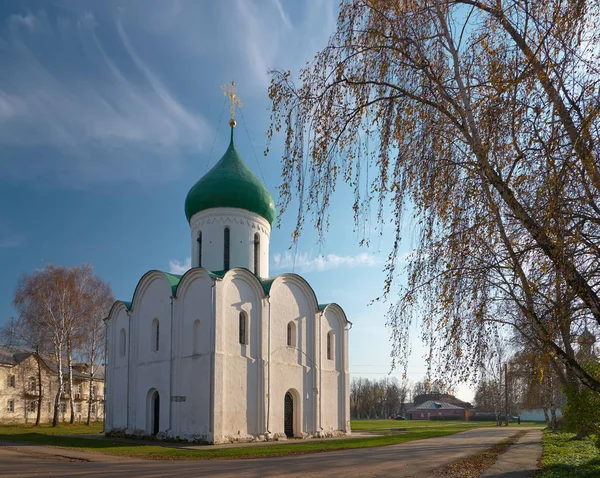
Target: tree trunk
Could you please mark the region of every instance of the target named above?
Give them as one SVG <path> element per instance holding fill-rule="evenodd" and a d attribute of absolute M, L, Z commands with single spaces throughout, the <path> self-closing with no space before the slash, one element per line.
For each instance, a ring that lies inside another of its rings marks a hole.
<path fill-rule="evenodd" d="M 91 411 L 92 403 L 95 397 L 93 397 L 93 376 L 92 367 L 90 364 L 90 373 L 89 388 L 88 407 L 86 425 L 90 426 L 91 418 Z"/>
<path fill-rule="evenodd" d="M 57 371 L 57 375 L 58 387 L 55 399 L 54 407 L 53 426 L 55 428 L 58 424 L 59 414 L 59 410 L 61 402 L 61 395 L 63 387 L 63 382 L 62 359 L 62 352 L 61 348 L 58 348 Z"/>
<path fill-rule="evenodd" d="M 548 413 L 548 409 L 547 407 L 543 407 L 543 411 L 545 418 L 545 419 L 547 426 L 551 428 L 551 424 L 550 419 Z"/>
<path fill-rule="evenodd" d="M 550 410 L 551 414 L 551 426 L 552 430 L 555 430 L 557 427 L 557 423 L 556 410 L 553 406 Z"/>
<path fill-rule="evenodd" d="M 70 424 L 74 423 L 75 412 L 74 401 L 73 381 L 72 360 L 72 345 L 70 337 L 67 341 L 67 351 L 68 373 L 69 394 L 70 412 Z"/>
<path fill-rule="evenodd" d="M 589 429 L 588 424 L 582 424 L 577 431 L 576 437 L 574 437 L 578 440 L 581 440 L 585 438 L 589 435 Z"/>
<path fill-rule="evenodd" d="M 39 349 L 36 345 L 36 349 L 37 373 L 38 398 L 36 420 L 35 425 L 38 426 L 40 425 L 43 394 L 42 374 L 41 367 L 41 359 L 39 356 Z"/>

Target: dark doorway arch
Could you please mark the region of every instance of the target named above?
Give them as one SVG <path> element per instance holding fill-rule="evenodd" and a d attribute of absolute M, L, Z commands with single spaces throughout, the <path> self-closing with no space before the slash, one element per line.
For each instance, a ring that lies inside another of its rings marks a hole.
<path fill-rule="evenodd" d="M 160 399 L 158 391 L 154 391 L 152 398 L 152 414 L 153 412 L 152 419 L 152 434 L 153 436 L 157 435 L 159 431 L 160 419 Z"/>
<path fill-rule="evenodd" d="M 294 403 L 292 395 L 290 392 L 287 392 L 285 396 L 284 403 L 284 431 L 287 437 L 294 437 Z"/>

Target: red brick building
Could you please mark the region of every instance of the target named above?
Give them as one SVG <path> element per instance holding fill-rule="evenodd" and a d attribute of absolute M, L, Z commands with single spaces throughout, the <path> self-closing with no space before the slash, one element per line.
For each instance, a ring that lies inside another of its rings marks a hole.
<path fill-rule="evenodd" d="M 429 400 L 412 409 L 410 413 L 411 419 L 416 420 L 444 419 L 449 420 L 465 420 L 465 408 L 452 404 L 433 400 Z"/>

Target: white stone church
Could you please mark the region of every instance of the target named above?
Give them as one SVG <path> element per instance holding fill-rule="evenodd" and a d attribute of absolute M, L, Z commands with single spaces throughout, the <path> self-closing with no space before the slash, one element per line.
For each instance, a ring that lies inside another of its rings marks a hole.
<path fill-rule="evenodd" d="M 230 145 L 218 163 L 190 189 L 185 202 L 185 212 L 190 225 L 192 268 L 182 276 L 154 270 L 145 274 L 138 283 L 131 302 L 116 301 L 107 317 L 108 345 L 106 428 L 107 432 L 200 440 L 216 443 L 301 437 L 335 436 L 350 433 L 348 353 L 348 332 L 350 324 L 339 305 L 319 303 L 311 286 L 300 275 L 287 273 L 272 278 L 269 273 L 269 240 L 275 213 L 274 200 L 267 189 L 242 161 L 234 145 L 235 121 L 231 120 Z"/>

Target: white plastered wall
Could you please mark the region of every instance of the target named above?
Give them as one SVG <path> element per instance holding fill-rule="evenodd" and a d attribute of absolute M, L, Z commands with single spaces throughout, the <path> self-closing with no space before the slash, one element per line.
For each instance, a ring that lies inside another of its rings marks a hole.
<path fill-rule="evenodd" d="M 128 360 L 130 349 L 130 336 L 128 311 L 123 303 L 117 303 L 113 308 L 107 322 L 108 360 L 108 369 L 106 374 L 107 386 L 107 409 L 105 426 L 107 431 L 127 429 L 127 409 L 128 395 L 127 384 L 129 379 L 128 370 Z M 121 331 L 125 332 L 125 340 L 124 355 L 122 355 L 121 344 Z"/>
<path fill-rule="evenodd" d="M 199 232 L 202 231 L 202 267 L 212 271 L 224 270 L 224 230 L 226 226 L 230 229 L 230 269 L 237 267 L 245 268 L 262 277 L 269 277 L 269 246 L 271 227 L 268 221 L 259 215 L 242 209 L 232 208 L 212 208 L 195 214 L 190 220 L 192 259 L 192 267 L 199 267 Z M 260 238 L 259 271 L 254 271 L 254 239 L 257 232 Z"/>
<path fill-rule="evenodd" d="M 171 288 L 163 273 L 154 271 L 145 275 L 136 290 L 131 313 L 131 321 L 129 365 L 131 369 L 129 376 L 128 433 L 138 434 L 150 432 L 148 394 L 151 389 L 158 391 L 160 399 L 160 409 L 159 432 L 169 431 L 170 425 L 171 361 Z M 159 321 L 159 348 L 156 352 L 154 346 L 152 322 L 156 317 Z"/>
<path fill-rule="evenodd" d="M 348 361 L 348 330 L 347 323 L 339 306 L 333 304 L 326 307 L 320 318 L 322 345 L 320 353 L 322 366 L 321 383 L 322 394 L 321 399 L 321 426 L 324 433 L 328 434 L 340 430 L 344 432 L 350 432 L 349 411 L 349 384 Z M 327 347 L 326 338 L 328 333 L 332 333 L 332 359 L 327 359 Z"/>
<path fill-rule="evenodd" d="M 194 269 L 186 274 L 178 286 L 176 299 L 174 305 L 174 359 L 173 370 L 174 378 L 172 396 L 180 397 L 172 404 L 173 425 L 170 435 L 188 438 L 211 439 L 211 389 L 212 340 L 214 323 L 212 312 L 213 281 L 205 269 Z"/>
<path fill-rule="evenodd" d="M 236 269 L 228 272 L 220 283 L 216 299 L 219 306 L 217 310 L 215 370 L 215 420 L 214 439 L 216 443 L 233 440 L 241 440 L 264 433 L 263 423 L 264 395 L 262 384 L 263 365 L 260 359 L 262 354 L 260 337 L 263 320 L 262 291 L 259 282 L 245 270 Z M 247 345 L 239 344 L 239 314 L 242 310 L 247 315 Z"/>
<path fill-rule="evenodd" d="M 317 388 L 318 367 L 315 362 L 316 355 L 314 323 L 317 306 L 314 295 L 307 284 L 299 276 L 279 276 L 274 282 L 270 291 L 271 323 L 271 356 L 269 372 L 271 376 L 270 385 L 269 421 L 270 431 L 277 435 L 284 435 L 284 399 L 288 390 L 292 394 L 294 406 L 294 436 L 314 435 L 317 430 L 316 414 L 318 397 Z M 291 347 L 287 345 L 287 327 L 289 322 L 293 322 L 295 329 L 295 340 Z"/>

